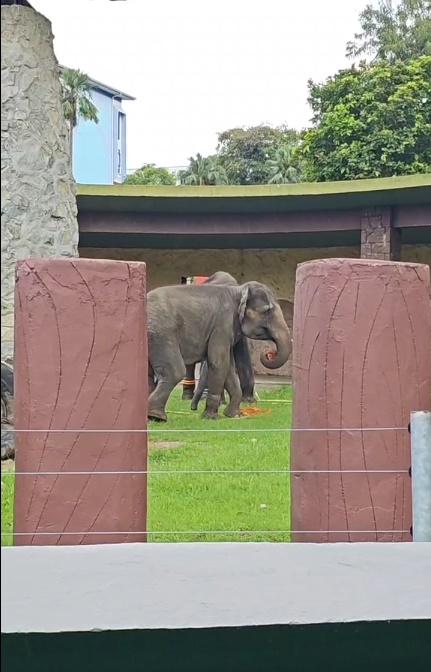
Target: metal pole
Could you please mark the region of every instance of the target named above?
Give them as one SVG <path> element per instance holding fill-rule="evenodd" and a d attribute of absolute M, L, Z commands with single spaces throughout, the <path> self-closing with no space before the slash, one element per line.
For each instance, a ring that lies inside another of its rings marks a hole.
<path fill-rule="evenodd" d="M 412 488 L 413 522 L 413 542 L 431 542 L 431 411 L 426 411 L 411 412 L 410 434 L 411 432 Z"/>

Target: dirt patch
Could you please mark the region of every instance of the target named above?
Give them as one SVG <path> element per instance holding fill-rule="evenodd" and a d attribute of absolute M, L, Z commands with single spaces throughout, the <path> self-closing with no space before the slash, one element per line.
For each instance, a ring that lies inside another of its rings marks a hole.
<path fill-rule="evenodd" d="M 173 449 L 178 448 L 184 445 L 184 443 L 179 441 L 149 441 L 149 448 L 155 450 L 153 449 L 158 450 Z"/>

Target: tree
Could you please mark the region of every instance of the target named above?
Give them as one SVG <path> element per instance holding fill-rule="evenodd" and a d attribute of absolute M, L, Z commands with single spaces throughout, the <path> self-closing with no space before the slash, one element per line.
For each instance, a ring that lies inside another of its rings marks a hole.
<path fill-rule="evenodd" d="M 69 123 L 69 132 L 70 154 L 72 158 L 73 142 L 73 130 L 77 125 L 80 118 L 97 123 L 99 120 L 97 107 L 92 103 L 91 85 L 91 81 L 86 74 L 79 70 L 71 69 L 63 69 L 61 75 L 63 109 L 65 117 Z"/>
<path fill-rule="evenodd" d="M 296 144 L 298 140 L 296 131 L 283 126 L 274 128 L 268 125 L 261 125 L 254 127 L 229 129 L 218 135 L 218 144 L 217 149 L 219 162 L 225 169 L 230 183 L 247 185 L 268 183 L 272 176 L 272 168 L 267 161 L 275 158 L 276 151 L 282 146 Z"/>
<path fill-rule="evenodd" d="M 431 55 L 431 0 L 400 0 L 396 2 L 392 0 L 379 0 L 378 8 L 368 4 L 359 16 L 361 31 L 354 36 L 354 40 L 348 43 L 346 49 L 346 56 L 352 58 L 369 55 L 373 61 L 379 60 L 390 61 L 401 60 L 405 61 L 425 55 Z"/>
<path fill-rule="evenodd" d="M 154 164 L 144 164 L 142 167 L 126 177 L 124 184 L 135 185 L 176 185 L 176 180 L 175 175 L 167 169 L 162 167 L 158 167 Z"/>
<path fill-rule="evenodd" d="M 270 177 L 269 182 L 271 184 L 286 184 L 299 182 L 301 177 L 301 170 L 298 162 L 295 156 L 295 149 L 288 145 L 284 145 L 275 150 L 274 158 L 268 159 L 267 163 Z"/>
<path fill-rule="evenodd" d="M 309 81 L 309 102 L 313 111 L 313 127 L 304 132 L 301 153 L 306 163 L 306 179 L 314 181 L 346 180 L 431 172 L 431 56 L 424 56 L 406 63 L 400 61 L 390 64 L 382 62 L 370 66 L 363 62 L 359 66 L 340 71 L 321 85 Z"/>
<path fill-rule="evenodd" d="M 222 165 L 219 164 L 216 157 L 211 156 L 205 157 L 198 153 L 195 158 L 190 156 L 189 161 L 189 165 L 186 170 L 180 171 L 179 176 L 181 183 L 185 185 L 198 185 L 200 186 L 209 185 L 213 186 L 218 185 L 224 185 L 228 184 L 228 180 L 226 172 Z"/>

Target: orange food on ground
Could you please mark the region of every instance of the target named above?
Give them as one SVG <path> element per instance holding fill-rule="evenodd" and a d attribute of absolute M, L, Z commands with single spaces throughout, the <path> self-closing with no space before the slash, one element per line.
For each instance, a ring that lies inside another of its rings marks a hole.
<path fill-rule="evenodd" d="M 272 409 L 265 409 L 259 408 L 255 406 L 247 406 L 249 407 L 242 408 L 240 412 L 241 417 L 242 416 L 250 416 L 262 414 L 270 414 L 272 411 Z"/>

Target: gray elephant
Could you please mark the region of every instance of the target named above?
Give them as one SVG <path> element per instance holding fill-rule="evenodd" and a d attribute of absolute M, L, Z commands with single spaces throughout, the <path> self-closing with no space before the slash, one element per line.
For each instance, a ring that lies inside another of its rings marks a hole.
<path fill-rule="evenodd" d="M 14 387 L 14 374 L 12 366 L 2 361 L 1 364 L 1 417 L 2 430 L 1 443 L 1 460 L 14 459 L 15 454 L 14 449 L 14 435 L 12 431 L 6 431 L 13 428 L 13 409 Z"/>
<path fill-rule="evenodd" d="M 207 284 L 166 286 L 150 291 L 147 297 L 149 366 L 148 379 L 150 392 L 148 418 L 167 421 L 165 407 L 172 390 L 184 378 L 187 366 L 206 359 L 208 363 L 208 393 L 203 418 L 217 418 L 222 391 L 225 386 L 231 400 L 223 412 L 227 417 L 238 417 L 242 396 L 233 353 L 234 345 L 244 336 L 252 339 L 273 341 L 277 347 L 272 359 L 265 355 L 261 355 L 261 362 L 268 369 L 280 368 L 290 356 L 292 347 L 291 336 L 279 305 L 270 289 L 259 282 L 248 282 L 239 286 L 227 286 Z"/>
<path fill-rule="evenodd" d="M 247 338 L 243 335 L 234 346 L 234 353 L 235 364 L 239 378 L 242 392 L 243 401 L 255 402 L 254 391 L 255 380 L 254 375 Z M 201 363 L 201 367 L 198 385 L 195 392 L 195 364 L 186 366 L 186 376 L 183 382 L 183 389 L 182 400 L 193 400 L 191 406 L 192 410 L 196 410 L 199 402 L 206 387 L 207 365 L 205 360 Z M 202 284 L 212 284 L 221 285 L 238 286 L 238 282 L 231 274 L 222 271 L 218 271 L 206 279 Z M 223 391 L 221 398 L 221 403 L 225 403 Z"/>

